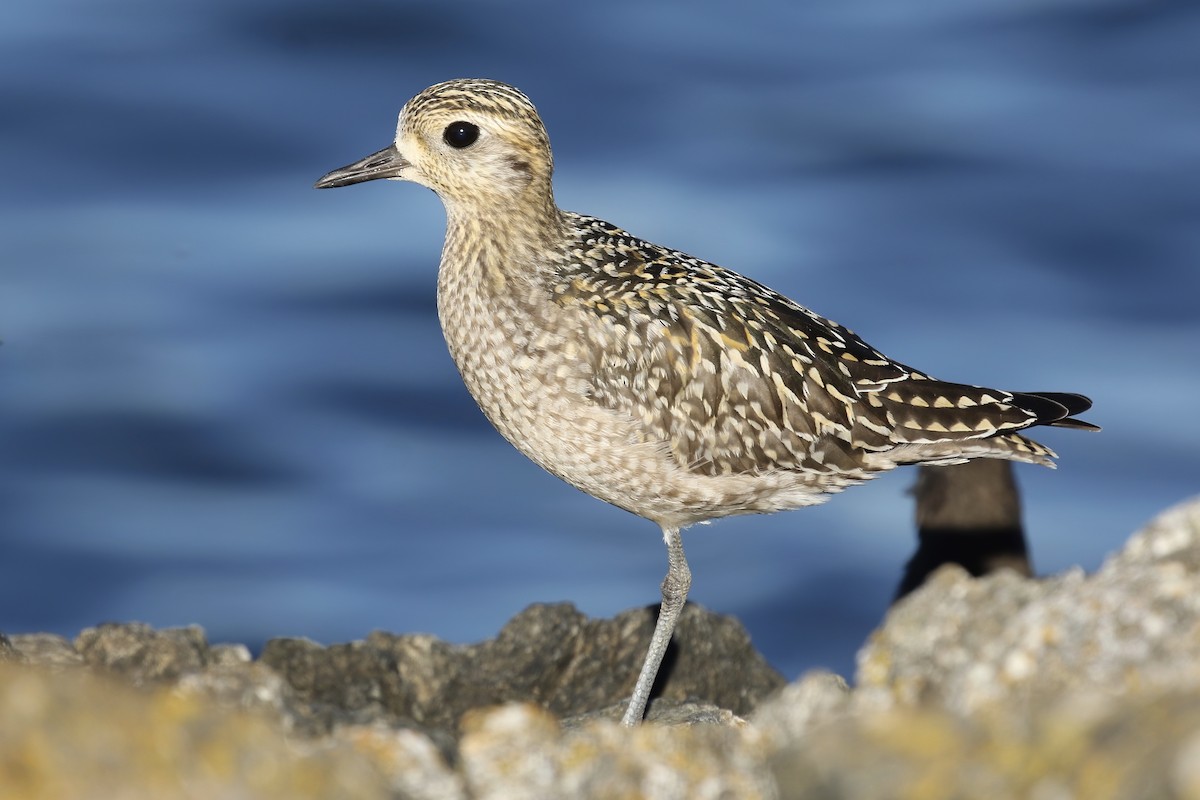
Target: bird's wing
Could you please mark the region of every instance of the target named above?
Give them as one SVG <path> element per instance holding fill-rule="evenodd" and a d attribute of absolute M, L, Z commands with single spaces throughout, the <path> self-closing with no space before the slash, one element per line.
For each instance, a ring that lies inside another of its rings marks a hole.
<path fill-rule="evenodd" d="M 593 331 L 590 394 L 594 401 L 637 419 L 646 439 L 665 442 L 680 463 L 703 474 L 754 474 L 782 469 L 814 473 L 855 473 L 922 461 L 947 463 L 976 455 L 994 455 L 1046 463 L 1052 452 L 1022 437 L 1009 435 L 1022 428 L 1065 420 L 1074 410 L 1049 396 L 1025 395 L 939 381 L 884 356 L 848 329 L 737 273 L 638 239 L 604 222 L 590 221 L 560 295 L 560 302 L 586 307 L 603 320 Z"/>

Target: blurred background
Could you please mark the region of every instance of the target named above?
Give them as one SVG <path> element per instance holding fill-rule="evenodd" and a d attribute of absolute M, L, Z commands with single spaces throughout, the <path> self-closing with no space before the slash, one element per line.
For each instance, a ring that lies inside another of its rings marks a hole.
<path fill-rule="evenodd" d="M 1050 430 L 1037 437 L 1061 453 L 1061 469 L 1018 468 L 1034 565 L 1042 573 L 1096 566 L 1147 518 L 1200 489 L 1200 6 L 1166 0 L 958 0 L 728 3 L 316 2 L 312 0 L 14 0 L 0 12 L 0 631 L 66 633 L 107 620 L 204 625 L 211 639 L 260 645 L 269 636 L 304 635 L 331 644 L 375 630 L 433 633 L 459 643 L 487 638 L 529 602 L 570 600 L 592 616 L 657 602 L 666 557 L 656 526 L 594 501 L 537 469 L 492 431 L 463 388 L 441 340 L 433 299 L 445 218 L 436 196 L 415 186 L 381 182 L 327 193 L 310 189 L 317 176 L 388 144 L 402 102 L 425 86 L 451 77 L 486 76 L 518 84 L 537 102 L 555 144 L 559 203 L 745 273 L 850 327 L 889 355 L 940 377 L 1013 389 L 1076 391 L 1092 396 L 1101 435 Z M 685 534 L 696 602 L 742 619 L 767 658 L 790 678 L 811 665 L 851 673 L 855 651 L 884 612 L 915 542 L 909 489 L 917 473 L 903 469 L 810 510 L 701 525 Z"/>

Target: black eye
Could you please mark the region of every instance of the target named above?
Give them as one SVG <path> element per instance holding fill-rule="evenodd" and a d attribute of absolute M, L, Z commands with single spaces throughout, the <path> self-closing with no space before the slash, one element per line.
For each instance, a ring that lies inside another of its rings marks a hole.
<path fill-rule="evenodd" d="M 456 121 L 447 126 L 444 132 L 443 137 L 446 143 L 455 148 L 465 148 L 471 145 L 477 140 L 479 133 L 479 127 L 466 121 Z"/>

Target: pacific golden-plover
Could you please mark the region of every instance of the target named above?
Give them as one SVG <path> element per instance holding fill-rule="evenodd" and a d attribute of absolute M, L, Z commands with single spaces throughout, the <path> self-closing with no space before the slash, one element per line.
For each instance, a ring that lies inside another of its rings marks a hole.
<path fill-rule="evenodd" d="M 952 464 L 981 456 L 1051 465 L 1054 452 L 1016 432 L 1037 425 L 1095 429 L 1072 416 L 1090 408 L 1090 400 L 1078 394 L 1010 392 L 938 381 L 884 356 L 848 330 L 742 275 L 644 240 L 599 219 L 558 209 L 552 191 L 553 159 L 548 135 L 531 101 L 514 87 L 489 79 L 457 79 L 429 87 L 403 105 L 393 145 L 322 177 L 315 187 L 328 189 L 376 179 L 408 180 L 434 189 L 446 206 L 447 228 L 438 277 L 437 306 L 445 339 L 466 386 L 488 419 L 511 444 L 543 468 L 589 494 L 660 525 L 669 561 L 657 625 L 622 722 L 638 724 L 692 581 L 679 533 L 687 526 L 731 515 L 774 512 L 823 502 L 827 495 L 902 464 Z"/>

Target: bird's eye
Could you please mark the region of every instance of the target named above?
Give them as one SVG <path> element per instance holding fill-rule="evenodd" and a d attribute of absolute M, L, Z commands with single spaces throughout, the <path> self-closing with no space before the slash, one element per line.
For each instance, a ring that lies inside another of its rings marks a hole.
<path fill-rule="evenodd" d="M 447 126 L 443 135 L 444 141 L 452 147 L 460 149 L 468 147 L 478 139 L 480 129 L 476 125 L 463 121 L 456 121 Z"/>

